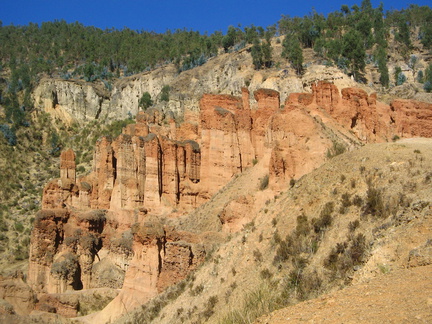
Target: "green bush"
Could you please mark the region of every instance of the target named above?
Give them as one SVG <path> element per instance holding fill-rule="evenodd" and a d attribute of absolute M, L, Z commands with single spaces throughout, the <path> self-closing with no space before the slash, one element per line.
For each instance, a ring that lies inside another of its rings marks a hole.
<path fill-rule="evenodd" d="M 334 203 L 332 202 L 327 202 L 324 206 L 320 213 L 320 217 L 312 219 L 312 223 L 315 233 L 319 233 L 324 231 L 330 226 L 332 222 L 332 218 L 331 214 L 333 213 L 334 209 Z"/>
<path fill-rule="evenodd" d="M 326 154 L 327 158 L 332 158 L 338 155 L 343 154 L 346 150 L 346 149 L 345 145 L 336 141 L 333 141 L 332 147 L 328 149 Z"/>
<path fill-rule="evenodd" d="M 203 291 L 204 289 L 204 285 L 202 284 L 197 285 L 193 290 L 192 288 L 190 292 L 191 296 L 196 296 L 200 295 Z"/>
<path fill-rule="evenodd" d="M 363 214 L 369 214 L 376 217 L 385 217 L 389 214 L 387 212 L 387 208 L 385 205 L 383 196 L 382 189 L 377 188 L 373 187 L 372 183 L 368 180 L 368 187 L 366 200 L 365 204 L 363 208 Z"/>
<path fill-rule="evenodd" d="M 341 279 L 347 279 L 346 274 L 353 271 L 355 266 L 360 265 L 364 262 L 367 251 L 367 244 L 365 234 L 360 233 L 355 236 L 349 236 L 348 240 L 343 243 L 337 243 L 335 248 L 333 248 L 329 255 L 324 262 L 324 266 L 328 269 L 332 271 L 335 278 L 338 274 Z"/>
<path fill-rule="evenodd" d="M 168 102 L 169 100 L 169 95 L 170 89 L 171 89 L 169 85 L 165 85 L 162 87 L 160 100 L 163 101 Z"/>
<path fill-rule="evenodd" d="M 267 189 L 269 184 L 269 175 L 267 175 L 262 178 L 260 183 L 259 190 L 262 190 L 260 191 Z"/>
<path fill-rule="evenodd" d="M 17 222 L 16 224 L 15 222 L 15 230 L 19 232 L 20 233 L 22 233 L 24 231 L 24 227 L 22 223 L 21 222 Z"/>
<path fill-rule="evenodd" d="M 144 111 L 146 110 L 153 105 L 153 101 L 149 92 L 144 92 L 140 99 L 139 98 L 138 107 L 140 108 L 144 110 Z"/>
<path fill-rule="evenodd" d="M 218 297 L 216 296 L 211 296 L 207 301 L 205 311 L 204 309 L 203 315 L 206 320 L 208 320 L 214 313 L 214 308 L 218 302 Z"/>

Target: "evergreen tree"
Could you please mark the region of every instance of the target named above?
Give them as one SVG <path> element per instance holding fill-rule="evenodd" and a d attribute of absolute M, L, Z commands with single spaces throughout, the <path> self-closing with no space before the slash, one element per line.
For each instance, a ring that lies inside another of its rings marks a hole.
<path fill-rule="evenodd" d="M 255 38 L 254 43 L 251 49 L 251 53 L 253 64 L 255 69 L 258 70 L 262 67 L 263 63 L 263 55 L 261 46 L 258 39 L 256 39 Z"/>
<path fill-rule="evenodd" d="M 420 36 L 421 34 L 421 43 L 422 43 L 424 47 L 429 48 L 429 49 L 432 48 L 432 23 L 430 23 L 431 20 L 432 22 L 432 13 L 431 15 L 430 20 L 429 23 L 428 23 L 423 26 L 422 25 Z"/>
<path fill-rule="evenodd" d="M 432 92 L 432 63 L 426 68 L 425 72 L 424 81 L 424 87 L 425 91 L 430 92 Z"/>
<path fill-rule="evenodd" d="M 249 44 L 253 44 L 256 39 L 258 38 L 258 34 L 257 29 L 253 24 L 251 27 L 246 27 L 244 28 L 245 32 L 245 41 Z"/>
<path fill-rule="evenodd" d="M 169 101 L 169 97 L 170 87 L 169 85 L 164 85 L 161 91 L 161 98 L 160 96 L 161 101 L 165 101 L 167 102 Z"/>
<path fill-rule="evenodd" d="M 228 52 L 229 48 L 233 46 L 235 44 L 236 36 L 236 31 L 235 27 L 231 26 L 229 26 L 227 34 L 223 37 L 222 42 L 225 52 Z"/>
<path fill-rule="evenodd" d="M 295 70 L 297 75 L 301 75 L 303 72 L 303 55 L 299 40 L 295 37 L 294 36 L 288 37 L 288 36 L 284 39 L 283 44 L 283 49 L 282 56 L 287 59 L 291 64 L 291 65 Z"/>
<path fill-rule="evenodd" d="M 417 75 L 417 82 L 422 83 L 424 83 L 424 74 L 422 70 L 420 70 Z"/>
<path fill-rule="evenodd" d="M 379 47 L 376 53 L 375 54 L 377 60 L 379 73 L 380 73 L 380 82 L 383 86 L 387 88 L 389 85 L 389 74 L 387 64 L 387 55 L 385 50 L 383 47 Z"/>
<path fill-rule="evenodd" d="M 150 96 L 149 92 L 144 92 L 142 96 L 139 100 L 138 105 L 138 107 L 144 110 L 146 110 L 153 105 L 153 101 L 151 98 L 151 94 Z"/>
<path fill-rule="evenodd" d="M 361 34 L 355 29 L 352 29 L 346 33 L 343 38 L 342 45 L 342 55 L 348 59 L 350 63 L 351 72 L 357 81 L 360 77 L 360 72 L 363 72 L 365 67 L 365 55 L 366 57 L 365 49 L 363 45 Z"/>
<path fill-rule="evenodd" d="M 405 45 L 408 49 L 411 48 L 411 44 L 409 27 L 407 22 L 404 18 L 404 16 L 402 16 L 399 21 L 398 26 L 398 31 L 395 36 L 396 41 L 397 41 Z"/>
<path fill-rule="evenodd" d="M 267 31 L 266 31 L 265 36 L 265 42 L 262 43 L 261 48 L 263 60 L 263 65 L 268 68 L 271 67 L 272 61 L 272 56 L 271 37 L 271 32 Z"/>
<path fill-rule="evenodd" d="M 369 0 L 362 0 L 361 5 L 361 11 L 365 13 L 370 15 L 371 14 L 373 9 L 372 6 L 371 1 Z"/>
<path fill-rule="evenodd" d="M 400 73 L 401 75 L 402 71 L 401 67 L 398 66 L 396 67 L 395 68 L 393 76 L 395 81 L 395 84 L 397 84 L 399 76 Z"/>

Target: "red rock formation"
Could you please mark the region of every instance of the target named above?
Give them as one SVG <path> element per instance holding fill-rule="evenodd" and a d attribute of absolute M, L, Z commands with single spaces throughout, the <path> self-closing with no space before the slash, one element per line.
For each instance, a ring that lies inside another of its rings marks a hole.
<path fill-rule="evenodd" d="M 332 112 L 334 108 L 338 105 L 340 98 L 339 91 L 334 84 L 327 82 L 321 81 L 312 85 L 312 90 L 315 101 L 317 105 L 325 109 L 330 113 Z"/>
<path fill-rule="evenodd" d="M 279 93 L 273 90 L 265 89 L 260 89 L 254 92 L 254 97 L 257 102 L 258 109 L 253 112 L 253 123 L 252 142 L 254 147 L 256 151 L 256 158 L 260 160 L 271 152 L 271 146 L 265 138 L 265 135 L 268 128 L 269 122 L 272 116 L 279 111 L 280 107 L 280 100 Z"/>
<path fill-rule="evenodd" d="M 254 97 L 257 102 L 258 108 L 258 109 L 270 111 L 277 111 L 280 107 L 280 95 L 277 91 L 269 89 L 258 89 L 258 90 L 254 92 Z"/>
<path fill-rule="evenodd" d="M 367 142 L 374 142 L 387 140 L 391 132 L 390 117 L 391 116 L 389 106 L 376 102 L 376 94 L 368 95 L 364 90 L 357 88 L 348 88 L 342 89 L 340 97 L 338 89 L 333 84 L 326 82 L 320 82 L 312 85 L 315 106 L 324 109 L 337 123 L 353 133 L 362 141 Z"/>
<path fill-rule="evenodd" d="M 180 281 L 201 262 L 205 254 L 204 245 L 207 239 L 191 233 L 180 232 L 163 224 L 158 216 L 173 217 L 192 210 L 209 199 L 236 175 L 262 159 L 261 166 L 269 168 L 270 188 L 283 191 L 291 179 L 300 177 L 318 167 L 326 158 L 326 152 L 336 140 L 346 146 L 358 141 L 371 142 L 387 140 L 394 134 L 401 136 L 432 136 L 432 108 L 430 104 L 401 100 L 394 101 L 390 106 L 377 102 L 375 94 L 369 95 L 361 89 L 351 88 L 342 89 L 341 93 L 332 83 L 320 82 L 312 86 L 313 94 L 290 94 L 281 110 L 279 92 L 262 88 L 254 92 L 256 107 L 249 107 L 249 90 L 243 88 L 241 98 L 225 95 L 204 95 L 200 100 L 200 113 L 188 112 L 187 122 L 177 125 L 171 116 L 164 121 L 162 112 L 153 109 L 137 114 L 137 124 L 127 126 L 117 139 L 101 138 L 96 144 L 92 173 L 76 180 L 74 154 L 71 150 L 61 153 L 61 178 L 48 183 L 44 189 L 42 207 L 36 218 L 31 240 L 28 282 L 35 291 L 41 293 L 62 293 L 68 289 L 83 289 L 103 287 L 122 288 L 122 292 L 110 303 L 111 311 L 100 315 L 108 322 L 111 312 L 123 313 L 125 304 L 130 309 L 146 301 L 171 285 Z M 225 232 L 237 231 L 251 219 L 238 214 L 253 203 L 250 197 L 243 197 L 226 205 L 219 217 Z M 46 299 L 47 310 L 54 302 L 51 297 Z"/>
<path fill-rule="evenodd" d="M 75 155 L 73 151 L 74 150 L 68 149 L 68 150 L 61 152 L 60 159 L 60 177 L 63 183 L 67 180 L 69 180 L 73 183 L 75 183 L 76 177 L 76 172 Z"/>
<path fill-rule="evenodd" d="M 393 122 L 395 123 L 395 134 L 397 134 L 401 137 L 432 137 L 432 104 L 410 100 L 398 99 L 391 102 L 390 106 L 394 116 Z"/>
<path fill-rule="evenodd" d="M 202 178 L 202 185 L 204 189 L 203 195 L 208 198 L 215 193 L 235 175 L 243 170 L 247 166 L 251 165 L 255 155 L 251 142 L 251 134 L 252 124 L 251 111 L 243 109 L 242 100 L 231 96 L 221 95 L 204 95 L 200 102 L 201 109 L 201 113 L 200 117 L 201 121 L 200 126 L 202 154 L 201 165 L 201 173 L 206 176 Z"/>
<path fill-rule="evenodd" d="M 318 122 L 302 108 L 295 108 L 297 109 L 285 110 L 281 113 L 276 114 L 271 118 L 266 136 L 268 143 L 272 147 L 269 170 L 270 174 L 270 182 L 274 188 L 280 189 L 284 188 L 291 179 L 299 177 L 311 171 L 323 162 L 327 150 L 331 145 L 331 140 L 327 137 L 323 136 L 324 132 L 322 125 Z"/>
<path fill-rule="evenodd" d="M 77 191 L 75 184 L 76 179 L 75 160 L 75 156 L 74 151 L 70 149 L 61 153 L 60 158 L 60 179 L 51 181 L 44 189 L 42 204 L 42 208 L 46 209 L 50 209 L 63 208 L 66 204 L 71 205 L 73 193 Z"/>
<path fill-rule="evenodd" d="M 309 93 L 290 93 L 285 102 L 285 109 L 287 109 L 287 107 L 294 106 L 308 106 L 312 103 L 314 98 L 313 94 Z"/>

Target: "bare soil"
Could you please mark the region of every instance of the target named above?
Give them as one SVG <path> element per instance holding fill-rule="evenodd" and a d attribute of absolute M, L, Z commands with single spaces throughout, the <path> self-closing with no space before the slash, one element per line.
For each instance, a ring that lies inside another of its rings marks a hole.
<path fill-rule="evenodd" d="M 279 310 L 269 315 L 261 317 L 255 323 L 268 324 L 295 323 L 424 323 L 432 323 L 432 265 L 422 267 L 402 269 L 374 278 L 364 283 L 353 285 L 342 290 L 325 295 L 319 298 L 303 302 L 296 305 Z"/>

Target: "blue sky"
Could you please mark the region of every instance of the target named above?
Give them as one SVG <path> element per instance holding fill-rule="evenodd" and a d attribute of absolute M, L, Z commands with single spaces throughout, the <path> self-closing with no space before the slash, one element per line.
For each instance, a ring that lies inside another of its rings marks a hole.
<path fill-rule="evenodd" d="M 69 22 L 77 21 L 87 26 L 93 26 L 104 29 L 113 27 L 119 29 L 126 27 L 135 30 L 142 30 L 160 32 L 164 32 L 168 29 L 172 30 L 185 28 L 210 33 L 219 30 L 225 33 L 229 25 L 236 26 L 240 23 L 242 27 L 252 25 L 266 27 L 277 22 L 283 14 L 293 16 L 303 16 L 309 13 L 314 8 L 319 13 L 325 14 L 340 9 L 342 4 L 352 5 L 361 4 L 361 0 L 356 1 L 332 0 L 323 1 L 311 0 L 288 1 L 276 0 L 252 0 L 244 1 L 236 0 L 232 1 L 220 0 L 185 0 L 179 1 L 167 0 L 18 0 L 0 0 L 0 19 L 4 25 L 26 25 L 30 22 L 38 23 L 63 19 Z M 389 0 L 384 2 L 385 10 L 407 8 L 411 2 L 420 5 L 430 5 L 432 0 L 423 0 L 411 1 Z M 377 7 L 381 1 L 372 1 L 373 6 Z"/>

